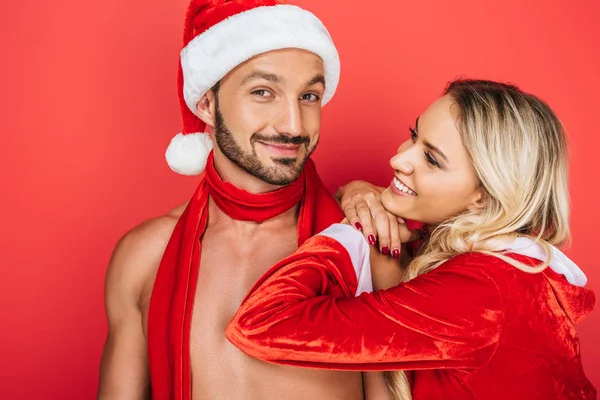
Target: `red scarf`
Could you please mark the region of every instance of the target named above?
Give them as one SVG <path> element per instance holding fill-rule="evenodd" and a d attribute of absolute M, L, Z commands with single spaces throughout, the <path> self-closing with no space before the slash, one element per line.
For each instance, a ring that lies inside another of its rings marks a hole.
<path fill-rule="evenodd" d="M 215 170 L 212 152 L 208 159 L 206 172 L 196 191 L 175 227 L 162 259 L 155 281 L 150 305 L 148 325 L 148 347 L 153 400 L 191 400 L 190 343 L 191 319 L 201 257 L 201 237 L 206 228 L 209 195 L 221 210 L 234 219 L 261 222 L 279 215 L 300 203 L 298 222 L 298 244 L 300 245 L 314 234 L 343 219 L 343 215 L 337 203 L 323 185 L 311 160 L 306 161 L 303 172 L 297 181 L 288 186 L 273 192 L 262 194 L 251 194 L 221 180 Z"/>

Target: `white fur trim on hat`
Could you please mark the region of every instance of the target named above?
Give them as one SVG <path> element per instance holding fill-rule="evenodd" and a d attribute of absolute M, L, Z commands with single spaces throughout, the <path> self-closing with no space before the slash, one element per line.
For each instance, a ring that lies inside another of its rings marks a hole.
<path fill-rule="evenodd" d="M 180 133 L 171 140 L 166 152 L 166 160 L 171 169 L 179 174 L 191 176 L 200 174 L 204 172 L 208 156 L 213 147 L 213 143 L 208 133 L 198 133 L 184 134 Z"/>
<path fill-rule="evenodd" d="M 340 62 L 338 53 L 327 30 L 321 21 L 310 12 L 296 6 L 287 5 L 259 7 L 234 15 L 215 25 L 192 40 L 181 52 L 181 63 L 184 80 L 183 94 L 187 105 L 192 112 L 197 115 L 196 106 L 204 94 L 229 72 L 242 63 L 257 55 L 270 51 L 288 48 L 297 48 L 312 52 L 321 57 L 324 63 L 326 88 L 322 101 L 323 106 L 332 98 L 338 86 L 340 73 Z"/>

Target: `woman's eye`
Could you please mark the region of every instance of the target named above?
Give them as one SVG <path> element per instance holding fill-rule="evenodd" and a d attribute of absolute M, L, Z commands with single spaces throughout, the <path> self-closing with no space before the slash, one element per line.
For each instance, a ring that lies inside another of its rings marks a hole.
<path fill-rule="evenodd" d="M 411 127 L 409 127 L 409 131 L 411 132 L 411 139 L 413 142 L 414 143 L 417 141 L 418 137 L 417 133 L 415 129 Z"/>
<path fill-rule="evenodd" d="M 425 155 L 428 163 L 431 165 L 438 167 L 440 167 L 439 163 L 437 161 L 430 153 L 426 152 L 425 151 Z"/>

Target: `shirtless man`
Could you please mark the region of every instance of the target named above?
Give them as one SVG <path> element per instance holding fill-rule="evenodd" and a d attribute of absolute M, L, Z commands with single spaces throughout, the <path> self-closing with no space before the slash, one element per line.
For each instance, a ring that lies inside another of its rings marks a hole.
<path fill-rule="evenodd" d="M 361 372 L 344 372 L 277 366 L 248 357 L 227 341 L 224 329 L 251 288 L 268 268 L 294 251 L 305 239 L 343 218 L 334 200 L 325 190 L 308 157 L 318 143 L 322 105 L 332 98 L 339 80 L 339 58 L 330 37 L 318 19 L 305 10 L 267 0 L 245 1 L 203 1 L 192 1 L 186 21 L 185 46 L 182 52 L 179 88 L 185 130 L 172 141 L 166 157 L 172 169 L 184 174 L 202 173 L 207 155 L 200 155 L 207 142 L 206 125 L 215 144 L 197 191 L 190 201 L 163 216 L 145 222 L 127 233 L 116 246 L 106 276 L 106 303 L 109 331 L 102 358 L 98 399 L 291 400 L 300 399 L 357 400 L 363 398 Z"/>

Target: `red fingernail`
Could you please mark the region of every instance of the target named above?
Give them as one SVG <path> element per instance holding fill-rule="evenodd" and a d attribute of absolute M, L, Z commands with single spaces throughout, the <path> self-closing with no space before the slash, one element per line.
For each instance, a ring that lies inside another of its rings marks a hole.
<path fill-rule="evenodd" d="M 360 222 L 356 222 L 355 225 L 356 229 L 361 230 L 361 232 L 363 228 Z"/>
<path fill-rule="evenodd" d="M 376 239 L 375 239 L 374 235 L 369 235 L 368 237 L 368 241 L 370 245 L 374 245 L 376 243 Z"/>
<path fill-rule="evenodd" d="M 389 253 L 389 247 L 387 246 L 383 246 L 385 247 L 382 247 L 381 251 L 383 255 L 388 255 Z"/>
<path fill-rule="evenodd" d="M 395 259 L 399 259 L 400 257 L 400 253 L 399 249 L 393 249 L 392 254 L 393 258 Z"/>

